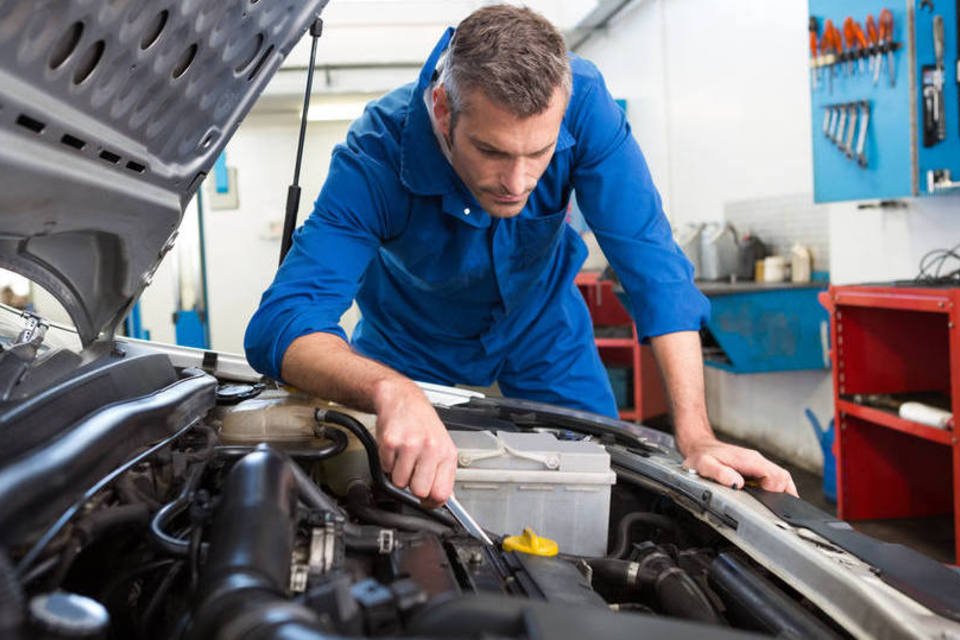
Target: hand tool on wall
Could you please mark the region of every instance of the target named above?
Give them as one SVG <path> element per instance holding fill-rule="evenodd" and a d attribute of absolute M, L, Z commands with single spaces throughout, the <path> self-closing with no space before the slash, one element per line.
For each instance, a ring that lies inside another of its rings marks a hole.
<path fill-rule="evenodd" d="M 845 139 L 846 124 L 848 116 L 848 112 L 847 105 L 840 105 L 838 108 L 840 113 L 839 118 L 839 122 L 835 139 L 834 140 L 835 144 L 842 149 L 843 143 Z"/>
<path fill-rule="evenodd" d="M 820 71 L 818 64 L 819 44 L 819 25 L 818 21 L 815 17 L 811 16 L 808 22 L 810 57 L 812 90 L 816 91 L 818 87 L 818 82 Z"/>
<path fill-rule="evenodd" d="M 829 131 L 832 113 L 833 112 L 832 107 L 824 107 L 824 117 L 822 127 L 823 134 L 827 137 L 829 137 Z"/>
<path fill-rule="evenodd" d="M 870 54 L 869 67 L 869 71 L 873 73 L 879 61 L 879 38 L 878 31 L 875 19 L 873 15 L 869 14 L 866 20 L 866 36 L 868 43 L 868 47 Z"/>
<path fill-rule="evenodd" d="M 841 116 L 841 110 L 839 106 L 833 106 L 833 120 L 831 125 L 829 137 L 832 142 L 836 143 L 837 139 L 837 134 L 840 120 Z"/>
<path fill-rule="evenodd" d="M 846 55 L 843 42 L 843 37 L 841 31 L 835 26 L 831 24 L 831 45 L 835 52 L 836 57 L 834 66 L 840 65 L 841 69 L 845 75 L 848 73 L 842 64 L 846 59 Z"/>
<path fill-rule="evenodd" d="M 837 52 L 833 40 L 833 34 L 835 30 L 831 19 L 824 20 L 823 32 L 820 42 L 820 50 L 822 63 L 829 66 L 826 73 L 828 81 L 829 90 L 832 94 L 835 58 Z"/>
<path fill-rule="evenodd" d="M 852 159 L 854 156 L 854 146 L 855 135 L 857 131 L 857 127 L 859 107 L 856 103 L 850 103 L 847 107 L 849 114 L 848 134 L 842 146 L 843 151 L 847 157 Z"/>
<path fill-rule="evenodd" d="M 862 168 L 867 168 L 867 159 L 865 153 L 865 149 L 866 137 L 869 125 L 871 113 L 871 108 L 869 102 L 865 101 L 861 101 L 858 105 L 861 113 L 860 118 L 860 125 L 856 150 L 856 158 L 858 165 Z"/>
<path fill-rule="evenodd" d="M 848 16 L 845 20 L 843 26 L 843 34 L 847 51 L 847 66 L 848 72 L 852 75 L 854 71 L 854 60 L 856 60 L 858 70 L 862 72 L 863 68 L 863 59 L 867 46 L 867 42 L 863 32 L 860 26 L 852 17 Z"/>
<path fill-rule="evenodd" d="M 932 147 L 946 139 L 946 130 L 944 94 L 944 24 L 942 15 L 936 15 L 933 19 L 933 42 L 935 57 L 935 65 L 923 65 L 922 70 L 923 124 L 923 147 Z"/>
<path fill-rule="evenodd" d="M 863 74 L 864 68 L 864 59 L 867 55 L 868 45 L 863 29 L 858 22 L 853 21 L 853 32 L 856 45 L 858 49 L 857 54 L 857 60 L 859 72 Z"/>
<path fill-rule="evenodd" d="M 894 22 L 893 15 L 889 9 L 885 8 L 881 11 L 879 18 L 879 27 L 878 34 L 881 53 L 886 54 L 886 58 L 891 87 L 895 86 L 895 78 L 894 53 L 895 46 L 893 40 Z M 874 72 L 874 84 L 877 84 L 879 80 L 880 70 L 882 66 L 882 58 L 880 58 Z"/>

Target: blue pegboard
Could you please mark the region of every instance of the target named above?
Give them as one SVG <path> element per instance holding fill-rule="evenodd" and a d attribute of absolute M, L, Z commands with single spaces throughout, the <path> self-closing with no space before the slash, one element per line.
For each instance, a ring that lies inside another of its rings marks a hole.
<path fill-rule="evenodd" d="M 809 0 L 810 15 L 817 19 L 822 33 L 824 23 L 829 18 L 841 32 L 845 18 L 851 15 L 864 29 L 868 13 L 878 19 L 882 10 L 887 7 L 894 16 L 893 40 L 902 46 L 894 52 L 895 86 L 890 85 L 886 55 L 877 85 L 866 67 L 862 73 L 847 75 L 846 64 L 834 66 L 832 84 L 827 77 L 832 68 L 823 68 L 820 81 L 815 89 L 811 86 L 811 109 L 815 202 L 909 197 L 927 194 L 926 177 L 928 169 L 950 169 L 955 179 L 960 178 L 960 116 L 957 99 L 956 69 L 957 49 L 957 0 L 933 0 L 933 11 L 920 10 L 920 0 L 910 0 L 898 5 L 887 5 L 877 0 Z M 922 147 L 922 110 L 921 65 L 933 62 L 932 21 L 935 14 L 943 15 L 945 28 L 944 93 L 948 139 L 931 148 Z M 869 102 L 871 115 L 865 143 L 866 168 L 860 167 L 823 134 L 824 110 L 830 105 L 862 102 Z"/>

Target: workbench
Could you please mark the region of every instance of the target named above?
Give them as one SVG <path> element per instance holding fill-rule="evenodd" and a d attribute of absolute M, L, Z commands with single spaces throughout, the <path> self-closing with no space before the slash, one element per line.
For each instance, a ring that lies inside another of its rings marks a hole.
<path fill-rule="evenodd" d="M 711 314 L 704 331 L 704 359 L 706 365 L 734 373 L 758 373 L 829 368 L 828 351 L 828 316 L 817 300 L 818 294 L 828 287 L 826 282 L 791 283 L 723 282 L 697 281 L 697 287 L 711 299 Z"/>

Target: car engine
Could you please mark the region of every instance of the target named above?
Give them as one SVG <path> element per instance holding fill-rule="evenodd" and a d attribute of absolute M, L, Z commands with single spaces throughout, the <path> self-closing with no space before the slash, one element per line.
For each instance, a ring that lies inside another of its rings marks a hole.
<path fill-rule="evenodd" d="M 794 637 L 835 637 L 844 633 L 790 588 L 758 566 L 670 497 L 620 478 L 611 495 L 607 555 L 539 554 L 536 548 L 508 551 L 501 531 L 492 532 L 492 547 L 469 535 L 444 511 L 423 508 L 415 498 L 391 485 L 380 469 L 370 417 L 280 388 L 262 393 L 262 384 L 220 384 L 216 407 L 104 476 L 72 506 L 43 505 L 62 515 L 25 521 L 21 532 L 6 531 L 7 552 L 0 559 L 0 624 L 4 637 L 83 638 L 190 638 L 479 637 L 513 638 L 634 637 L 639 633 L 679 637 L 739 637 L 748 630 Z M 525 429 L 522 425 L 467 410 L 439 409 L 450 429 Z M 587 434 L 541 426 L 537 430 L 565 439 L 591 439 Z M 0 490 L 12 487 L 9 473 L 0 475 Z M 194 379 L 209 386 L 210 376 L 194 371 Z M 151 419 L 170 420 L 162 410 Z"/>

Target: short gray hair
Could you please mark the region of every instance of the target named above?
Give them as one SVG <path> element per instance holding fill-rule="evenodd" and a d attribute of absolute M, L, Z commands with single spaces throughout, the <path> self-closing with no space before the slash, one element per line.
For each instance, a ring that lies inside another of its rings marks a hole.
<path fill-rule="evenodd" d="M 542 16 L 528 8 L 501 4 L 479 9 L 463 20 L 458 26 L 440 72 L 439 81 L 445 88 L 453 118 L 466 107 L 465 92 L 479 88 L 492 101 L 522 118 L 545 112 L 557 87 L 569 98 L 572 85 L 570 66 L 563 37 L 555 27 Z"/>

